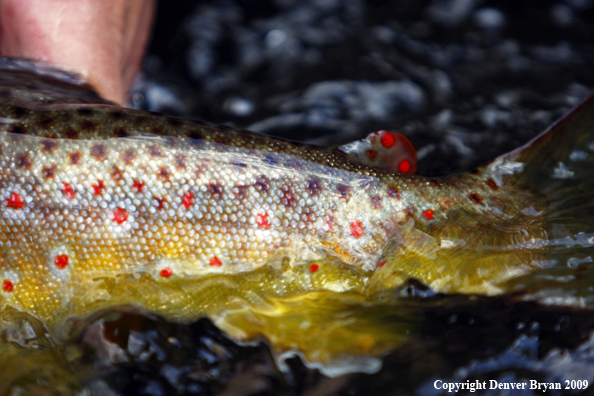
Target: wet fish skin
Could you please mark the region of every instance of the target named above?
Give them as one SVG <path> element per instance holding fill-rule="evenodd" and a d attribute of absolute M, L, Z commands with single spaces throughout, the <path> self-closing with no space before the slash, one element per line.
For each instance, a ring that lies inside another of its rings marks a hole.
<path fill-rule="evenodd" d="M 176 288 L 177 282 L 223 275 L 236 282 L 248 272 L 260 273 L 241 287 L 263 295 L 285 296 L 317 290 L 352 291 L 368 295 L 396 286 L 408 277 L 415 277 L 441 291 L 497 293 L 496 284 L 530 270 L 532 259 L 547 238 L 543 199 L 535 190 L 505 188 L 490 169 L 439 179 L 396 174 L 365 166 L 339 150 L 279 140 L 244 131 L 121 108 L 104 102 L 85 89 L 72 89 L 65 83 L 57 89 L 52 78 L 30 85 L 31 75 L 19 70 L 0 76 L 0 172 L 0 277 L 2 302 L 47 320 L 66 314 L 82 315 L 88 311 L 78 309 L 99 300 L 111 305 L 131 302 L 172 317 L 196 316 L 189 304 L 181 310 L 139 297 L 118 297 L 116 288 L 103 294 L 104 285 L 94 286 L 98 280 L 126 278 L 125 285 L 140 277 L 148 283 L 138 289 L 150 299 L 150 287 Z"/>
<path fill-rule="evenodd" d="M 4 133 L 0 138 L 2 178 L 0 182 L 2 213 L 0 220 L 0 279 L 4 282 L 3 301 L 47 319 L 81 293 L 90 279 L 145 272 L 160 282 L 169 282 L 178 277 L 198 277 L 208 274 L 235 274 L 253 270 L 265 264 L 277 265 L 285 257 L 296 263 L 332 256 L 368 272 L 403 249 L 420 252 L 424 266 L 436 266 L 422 237 L 458 239 L 495 232 L 503 245 L 516 234 L 489 229 L 489 222 L 524 223 L 531 236 L 547 237 L 539 218 L 523 215 L 524 204 L 505 195 L 493 180 L 482 175 L 465 175 L 441 180 L 397 175 L 354 163 L 338 151 L 274 139 L 245 132 L 109 106 L 70 105 L 66 108 L 30 105 L 3 98 L 0 107 Z M 468 243 L 476 250 L 483 242 L 471 239 Z M 538 201 L 528 193 L 523 201 Z M 500 215 L 494 215 L 492 208 L 498 208 Z M 314 277 L 314 270 L 302 276 Z"/>

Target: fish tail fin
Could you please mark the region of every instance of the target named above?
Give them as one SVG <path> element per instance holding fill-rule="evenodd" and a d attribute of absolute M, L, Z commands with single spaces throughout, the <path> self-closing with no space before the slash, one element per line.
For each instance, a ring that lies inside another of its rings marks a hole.
<path fill-rule="evenodd" d="M 540 192 L 548 201 L 547 222 L 550 226 L 551 238 L 565 238 L 569 235 L 576 236 L 581 233 L 594 233 L 594 94 L 592 94 L 580 104 L 539 135 L 523 146 L 498 158 L 487 166 L 488 172 L 506 186 L 526 186 Z"/>

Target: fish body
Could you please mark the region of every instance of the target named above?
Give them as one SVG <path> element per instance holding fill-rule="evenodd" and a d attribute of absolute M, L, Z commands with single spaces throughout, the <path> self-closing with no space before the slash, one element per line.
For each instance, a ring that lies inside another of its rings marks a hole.
<path fill-rule="evenodd" d="M 125 109 L 106 103 L 84 87 L 10 67 L 0 78 L 0 303 L 36 316 L 50 325 L 70 316 L 83 316 L 102 308 L 127 303 L 182 321 L 205 315 L 228 321 L 230 311 L 273 312 L 284 312 L 296 297 L 310 322 L 329 320 L 320 309 L 308 308 L 315 293 L 339 292 L 358 301 L 378 299 L 413 276 L 438 291 L 493 294 L 505 291 L 504 282 L 540 267 L 555 235 L 550 220 L 550 197 L 521 169 L 524 157 L 555 144 L 539 141 L 474 172 L 437 179 L 395 173 L 358 163 L 348 151 L 274 139 L 245 131 Z M 287 350 L 308 348 L 282 336 L 287 330 L 260 325 L 259 331 Z M 248 332 L 244 316 L 226 327 Z M 384 346 L 362 342 L 362 352 Z"/>

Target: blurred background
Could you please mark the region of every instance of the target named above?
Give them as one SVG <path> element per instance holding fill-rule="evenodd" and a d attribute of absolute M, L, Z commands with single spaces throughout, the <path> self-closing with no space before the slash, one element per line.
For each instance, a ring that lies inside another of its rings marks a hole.
<path fill-rule="evenodd" d="M 369 132 L 386 128 L 398 130 L 407 135 L 418 151 L 420 159 L 419 174 L 440 175 L 470 169 L 523 143 L 585 97 L 594 83 L 593 6 L 590 0 L 531 0 L 517 2 L 480 0 L 260 0 L 180 1 L 160 2 L 152 41 L 144 65 L 144 73 L 135 86 L 132 104 L 139 108 L 204 119 L 210 122 L 231 125 L 281 137 L 325 145 L 340 144 L 366 136 Z"/>

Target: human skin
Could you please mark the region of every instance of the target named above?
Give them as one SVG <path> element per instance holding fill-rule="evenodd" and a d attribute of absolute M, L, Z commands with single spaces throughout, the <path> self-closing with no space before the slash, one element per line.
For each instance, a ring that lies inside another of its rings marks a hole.
<path fill-rule="evenodd" d="M 129 87 L 139 70 L 149 36 L 156 4 L 155 0 L 0 0 L 0 55 L 42 61 L 61 65 L 82 75 L 85 80 L 95 87 L 102 97 L 120 104 L 124 104 Z"/>

